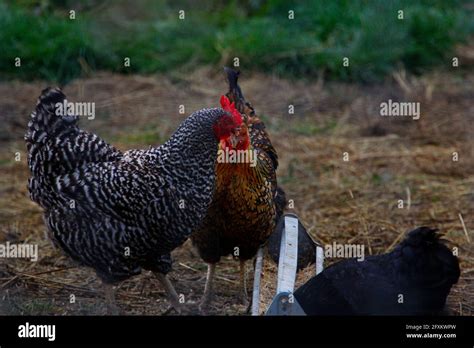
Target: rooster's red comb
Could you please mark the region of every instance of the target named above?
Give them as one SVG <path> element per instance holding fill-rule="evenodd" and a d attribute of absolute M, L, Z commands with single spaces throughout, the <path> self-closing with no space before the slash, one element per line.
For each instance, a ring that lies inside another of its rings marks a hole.
<path fill-rule="evenodd" d="M 233 116 L 234 120 L 237 124 L 241 124 L 242 122 L 242 117 L 238 110 L 235 107 L 235 103 L 233 102 L 231 103 L 227 96 L 223 95 L 222 95 L 220 99 L 221 108 L 228 112 Z"/>

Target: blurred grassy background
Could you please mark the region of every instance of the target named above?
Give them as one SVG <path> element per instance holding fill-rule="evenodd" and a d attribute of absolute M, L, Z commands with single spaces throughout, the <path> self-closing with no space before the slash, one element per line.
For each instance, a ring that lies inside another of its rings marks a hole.
<path fill-rule="evenodd" d="M 215 0 L 201 2 L 185 1 L 158 1 L 142 0 L 130 2 L 125 1 L 69 0 L 7 0 L 0 3 L 0 39 L 2 51 L 0 55 L 0 72 L 5 78 L 38 79 L 65 82 L 95 70 L 135 73 L 171 72 L 175 70 L 190 71 L 203 64 L 219 66 L 232 64 L 234 57 L 239 57 L 241 66 L 248 70 L 270 72 L 283 77 L 316 77 L 322 73 L 329 79 L 369 82 L 380 80 L 386 75 L 402 67 L 413 73 L 420 73 L 437 66 L 450 64 L 454 46 L 467 40 L 474 32 L 473 9 L 466 0 L 368 1 L 337 0 L 333 1 L 315 1 L 253 0 L 224 2 Z M 350 66 L 342 70 L 342 57 L 350 57 Z M 15 56 L 22 59 L 21 70 L 14 66 Z M 178 20 L 178 10 L 185 10 L 185 20 Z M 124 57 L 131 58 L 131 67 L 124 67 Z M 70 9 L 76 10 L 76 20 L 69 19 Z M 294 10 L 295 20 L 288 20 L 288 10 Z M 404 10 L 404 20 L 398 20 L 398 10 Z"/>

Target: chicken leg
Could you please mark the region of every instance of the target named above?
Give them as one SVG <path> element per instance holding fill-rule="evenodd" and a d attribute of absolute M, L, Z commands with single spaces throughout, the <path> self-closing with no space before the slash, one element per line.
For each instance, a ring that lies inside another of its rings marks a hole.
<path fill-rule="evenodd" d="M 179 297 L 174 287 L 167 276 L 167 275 L 164 274 L 159 272 L 154 272 L 155 275 L 164 288 L 167 295 L 168 299 L 171 303 L 172 307 L 173 307 L 179 315 L 183 312 L 183 307 L 180 302 Z"/>
<path fill-rule="evenodd" d="M 206 310 L 209 304 L 212 299 L 213 293 L 213 280 L 215 273 L 216 263 L 209 263 L 208 266 L 206 281 L 203 297 L 201 301 L 200 307 L 201 311 Z M 240 260 L 240 298 L 244 306 L 247 306 L 249 302 L 248 299 L 246 283 L 246 264 L 244 260 Z"/>
<path fill-rule="evenodd" d="M 248 306 L 249 301 L 248 298 L 247 290 L 246 267 L 246 261 L 244 260 L 240 260 L 240 296 L 242 303 L 244 306 Z"/>
<path fill-rule="evenodd" d="M 208 263 L 208 267 L 207 272 L 205 287 L 203 296 L 201 301 L 200 308 L 201 311 L 205 311 L 208 307 L 212 299 L 213 295 L 213 280 L 215 273 L 216 264 L 214 263 Z"/>
<path fill-rule="evenodd" d="M 113 285 L 109 283 L 103 283 L 103 284 L 106 302 L 107 304 L 107 314 L 110 315 L 119 315 L 119 309 L 116 303 L 115 294 L 115 289 Z"/>

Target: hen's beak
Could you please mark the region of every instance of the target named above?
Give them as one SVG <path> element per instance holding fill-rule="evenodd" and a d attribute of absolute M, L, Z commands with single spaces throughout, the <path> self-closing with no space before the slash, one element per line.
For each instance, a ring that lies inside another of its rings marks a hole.
<path fill-rule="evenodd" d="M 238 136 L 234 135 L 236 134 L 231 134 L 230 138 L 230 142 L 232 146 L 232 148 L 235 148 L 237 145 L 239 141 Z"/>
<path fill-rule="evenodd" d="M 240 140 L 240 127 L 238 127 L 233 130 L 229 139 L 230 142 L 232 146 L 232 148 L 236 148 L 236 147 Z"/>

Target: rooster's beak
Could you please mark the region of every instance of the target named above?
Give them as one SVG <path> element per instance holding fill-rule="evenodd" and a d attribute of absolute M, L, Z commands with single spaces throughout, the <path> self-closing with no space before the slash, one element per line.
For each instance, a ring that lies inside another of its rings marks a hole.
<path fill-rule="evenodd" d="M 237 136 L 234 132 L 233 134 L 231 134 L 230 138 L 230 142 L 232 146 L 232 148 L 236 148 L 237 145 L 239 141 L 238 134 Z"/>
<path fill-rule="evenodd" d="M 230 142 L 231 142 L 233 148 L 237 148 L 236 147 L 241 140 L 242 138 L 241 129 L 240 125 L 239 127 L 235 128 L 232 133 L 230 138 Z"/>

